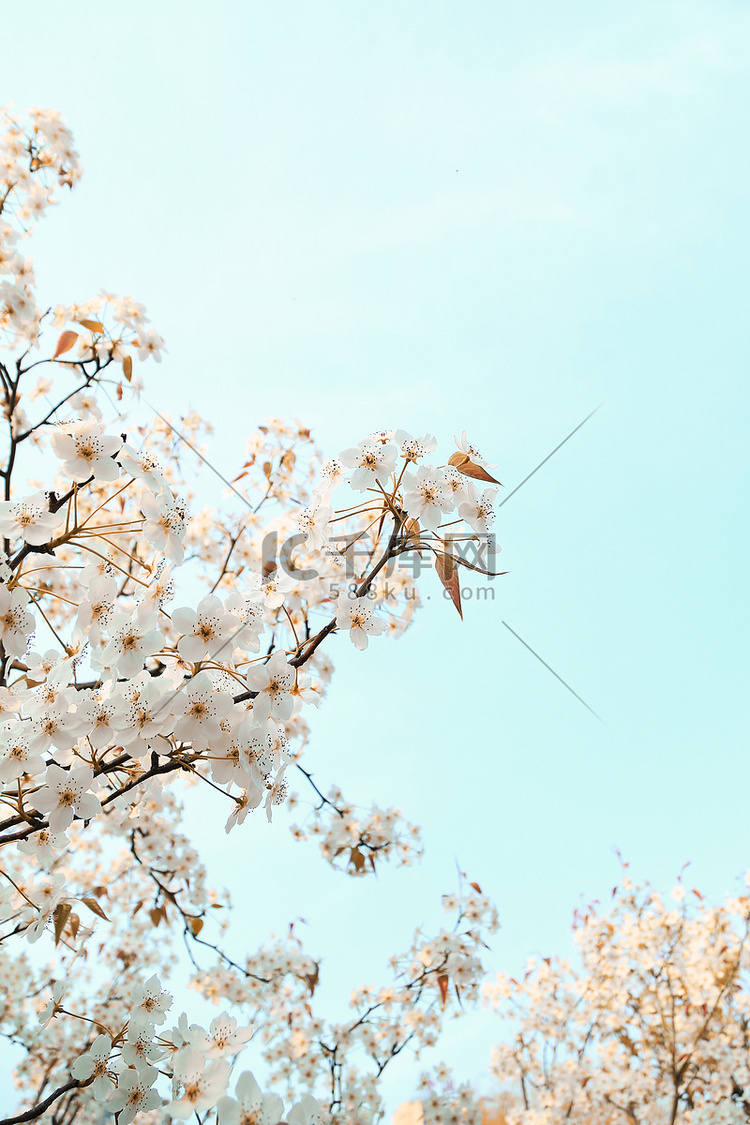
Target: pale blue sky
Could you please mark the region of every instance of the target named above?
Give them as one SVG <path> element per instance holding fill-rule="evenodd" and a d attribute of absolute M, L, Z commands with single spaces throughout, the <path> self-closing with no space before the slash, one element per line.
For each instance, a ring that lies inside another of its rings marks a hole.
<path fill-rule="evenodd" d="M 424 828 L 427 859 L 417 870 L 384 874 L 375 888 L 321 871 L 316 855 L 262 824 L 206 843 L 218 883 L 247 849 L 245 933 L 250 946 L 300 913 L 309 921 L 309 950 L 322 953 L 330 1001 L 371 978 L 418 924 L 438 922 L 439 893 L 454 889 L 454 858 L 497 899 L 504 929 L 494 942 L 493 963 L 513 972 L 531 953 L 568 952 L 571 914 L 581 898 L 605 897 L 616 880 L 615 845 L 630 859 L 635 873 L 666 887 L 687 859 L 702 890 L 719 897 L 750 864 L 746 808 L 747 689 L 747 311 L 750 13 L 745 2 L 423 0 L 132 3 L 120 8 L 43 2 L 4 7 L 3 99 L 58 108 L 74 130 L 86 172 L 80 187 L 46 220 L 33 249 L 41 291 L 52 301 L 82 299 L 104 286 L 143 299 L 170 352 L 150 376 L 147 396 L 159 408 L 195 407 L 217 426 L 212 456 L 227 473 L 242 459 L 245 434 L 268 413 L 302 416 L 330 454 L 381 425 L 433 432 L 448 442 L 465 426 L 510 491 L 599 402 L 605 405 L 504 508 L 496 527 L 505 570 L 492 605 L 468 606 L 464 624 L 434 598 L 405 639 L 356 654 L 335 638 L 330 649 L 340 668 L 315 729 L 309 762 L 321 784 L 336 779 L 354 799 L 397 803 Z M 488 1016 L 453 1027 L 444 1052 L 462 1078 L 478 1076 L 498 1030 Z M 605 719 L 600 724 L 501 625 L 504 619 Z M 405 1062 L 388 1087 L 393 1099 L 408 1095 L 420 1067 Z"/>

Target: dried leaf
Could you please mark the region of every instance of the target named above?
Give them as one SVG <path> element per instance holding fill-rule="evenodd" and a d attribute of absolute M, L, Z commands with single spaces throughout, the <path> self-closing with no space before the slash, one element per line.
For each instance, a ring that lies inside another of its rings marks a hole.
<path fill-rule="evenodd" d="M 149 909 L 149 915 L 155 928 L 158 926 L 162 920 L 163 914 L 163 907 L 157 907 Z"/>
<path fill-rule="evenodd" d="M 448 989 L 449 988 L 450 978 L 444 974 L 438 976 L 437 981 L 440 992 L 442 1009 L 444 1010 L 446 1006 Z"/>
<path fill-rule="evenodd" d="M 270 461 L 265 461 L 262 466 L 264 474 L 269 481 L 271 477 L 272 465 Z"/>
<path fill-rule="evenodd" d="M 202 929 L 204 924 L 203 919 L 198 917 L 192 917 L 188 922 L 190 929 L 194 936 L 198 935 Z"/>
<path fill-rule="evenodd" d="M 410 518 L 405 525 L 405 541 L 415 547 L 418 547 L 420 542 L 420 527 L 418 519 Z"/>
<path fill-rule="evenodd" d="M 352 847 L 350 855 L 350 862 L 357 871 L 361 871 L 365 864 L 365 857 L 359 849 L 358 847 Z"/>
<path fill-rule="evenodd" d="M 68 351 L 74 345 L 78 338 L 78 334 L 70 330 L 66 330 L 60 335 L 53 355 L 53 359 L 57 359 L 62 354 Z"/>
<path fill-rule="evenodd" d="M 452 454 L 449 459 L 448 463 L 452 466 L 459 468 L 470 460 L 469 456 L 465 453 L 460 451 Z"/>
<path fill-rule="evenodd" d="M 53 913 L 54 928 L 55 934 L 55 945 L 57 945 L 61 938 L 68 920 L 72 907 L 70 903 L 59 903 L 56 907 Z"/>
<path fill-rule="evenodd" d="M 69 920 L 69 926 L 73 940 L 76 937 L 80 926 L 80 918 L 75 912 L 71 912 Z"/>
<path fill-rule="evenodd" d="M 89 330 L 96 333 L 104 333 L 104 327 L 101 322 L 89 319 L 79 319 L 77 322 Z"/>
<path fill-rule="evenodd" d="M 472 462 L 467 458 L 466 462 L 456 465 L 460 473 L 474 479 L 490 483 L 497 484 L 502 486 L 500 482 L 490 474 L 482 467 Z"/>
<path fill-rule="evenodd" d="M 479 894 L 481 894 L 482 893 L 479 884 L 475 882 L 471 882 L 469 885 Z"/>
<path fill-rule="evenodd" d="M 124 355 L 122 362 L 123 374 L 127 381 L 130 382 L 132 377 L 132 368 L 133 364 L 131 355 Z"/>
<path fill-rule="evenodd" d="M 441 582 L 449 594 L 461 618 L 463 618 L 461 602 L 460 586 L 456 564 L 452 555 L 436 554 L 436 570 Z"/>
<path fill-rule="evenodd" d="M 306 982 L 309 988 L 311 997 L 312 996 L 319 981 L 319 963 L 314 963 L 315 967 L 313 973 L 305 974 L 303 978 Z"/>
<path fill-rule="evenodd" d="M 91 897 L 83 897 L 82 900 L 85 905 L 95 914 L 105 920 L 109 921 L 109 919 L 96 899 Z"/>
<path fill-rule="evenodd" d="M 495 577 L 507 575 L 508 572 L 491 572 L 481 567 L 475 565 L 457 555 L 455 558 L 456 563 L 474 571 L 490 577 Z"/>

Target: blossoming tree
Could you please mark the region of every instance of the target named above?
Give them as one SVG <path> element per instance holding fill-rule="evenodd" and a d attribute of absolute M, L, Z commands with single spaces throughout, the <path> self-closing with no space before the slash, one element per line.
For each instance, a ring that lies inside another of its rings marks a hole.
<path fill-rule="evenodd" d="M 25 241 L 39 217 L 82 173 L 71 135 L 56 113 L 33 109 L 25 120 L 5 111 L 0 149 L 0 385 L 3 409 L 0 589 L 0 848 L 0 1032 L 24 1050 L 2 1125 L 43 1118 L 64 1125 L 197 1118 L 203 1122 L 369 1122 L 383 1116 L 377 1081 L 392 1058 L 435 1042 L 445 1017 L 478 994 L 484 936 L 496 927 L 495 909 L 474 883 L 444 901 L 454 922 L 392 959 L 392 979 L 353 991 L 352 1012 L 335 1024 L 312 1008 L 319 970 L 293 932 L 236 962 L 221 947 L 228 901 L 207 885 L 206 871 L 182 826 L 183 785 L 211 786 L 226 801 L 226 831 L 240 831 L 249 814 L 268 818 L 287 800 L 290 777 L 310 785 L 315 811 L 296 835 L 317 837 L 325 861 L 361 878 L 389 859 L 408 863 L 419 851 L 419 833 L 394 809 L 356 810 L 337 788 L 321 793 L 300 760 L 308 738 L 307 712 L 320 704 L 333 671 L 324 643 L 334 631 L 346 634 L 357 651 L 404 632 L 420 603 L 413 577 L 395 565 L 402 556 L 431 557 L 447 594 L 460 611 L 459 568 L 488 569 L 481 552 L 470 562 L 460 544 L 486 543 L 497 481 L 464 434 L 450 456 L 439 458 L 434 437 L 388 431 L 368 435 L 325 462 L 304 425 L 271 420 L 250 434 L 246 458 L 220 512 L 189 509 L 196 496 L 187 475 L 207 427 L 198 417 L 144 419 L 134 361 L 160 360 L 164 344 L 137 301 L 106 292 L 71 307 L 39 305 Z M 175 1012 L 165 981 L 180 951 L 193 962 L 193 985 L 220 1008 L 207 1028 Z M 449 1089 L 435 1100 L 434 1120 L 473 1120 L 470 1094 Z M 252 1074 L 253 1059 L 264 1061 L 270 1087 L 264 1092 Z"/>
<path fill-rule="evenodd" d="M 675 1125 L 740 1125 L 750 1119 L 750 992 L 748 988 L 750 896 L 728 898 L 723 908 L 709 905 L 700 893 L 678 882 L 668 902 L 648 885 L 634 886 L 625 870 L 607 911 L 594 905 L 577 914 L 575 933 L 581 965 L 550 958 L 531 959 L 521 980 L 502 974 L 486 988 L 486 1000 L 511 1024 L 507 1039 L 494 1050 L 493 1071 L 509 1093 L 514 1093 L 514 1108 L 504 1109 L 505 1125 Z"/>

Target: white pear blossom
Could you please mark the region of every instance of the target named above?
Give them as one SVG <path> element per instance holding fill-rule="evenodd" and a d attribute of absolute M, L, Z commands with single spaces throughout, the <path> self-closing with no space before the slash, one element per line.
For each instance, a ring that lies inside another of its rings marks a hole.
<path fill-rule="evenodd" d="M 336 612 L 336 626 L 343 631 L 349 631 L 350 638 L 355 647 L 360 650 L 364 650 L 368 647 L 369 637 L 382 634 L 385 628 L 385 622 L 375 615 L 375 608 L 372 600 L 365 596 L 360 597 L 352 595 L 348 590 L 344 590 L 338 597 Z"/>
<path fill-rule="evenodd" d="M 226 1090 L 230 1073 L 230 1064 L 222 1059 L 215 1059 L 205 1065 L 205 1057 L 201 1051 L 190 1048 L 182 1048 L 175 1057 L 173 1067 L 175 1083 L 180 1091 L 180 1095 L 164 1107 L 164 1113 L 173 1118 L 186 1119 L 194 1113 L 200 1113 L 215 1106 Z"/>
<path fill-rule="evenodd" d="M 335 488 L 344 481 L 344 466 L 339 458 L 328 459 L 320 468 L 320 479 L 313 489 L 313 495 L 320 503 L 328 500 Z"/>
<path fill-rule="evenodd" d="M 328 542 L 328 527 L 333 514 L 331 508 L 326 506 L 311 506 L 300 510 L 295 519 L 300 530 L 305 536 L 305 545 L 308 550 L 319 550 Z"/>
<path fill-rule="evenodd" d="M 138 350 L 138 357 L 141 361 L 152 358 L 157 362 L 161 362 L 161 353 L 165 348 L 165 344 L 163 338 L 152 329 L 139 331 L 136 340 L 136 346 Z"/>
<path fill-rule="evenodd" d="M 50 512 L 47 498 L 44 493 L 38 492 L 17 501 L 0 501 L 0 535 L 11 540 L 22 537 L 26 543 L 37 546 L 48 543 L 54 536 L 55 531 L 61 526 L 64 516 L 64 511 Z"/>
<path fill-rule="evenodd" d="M 343 465 L 353 469 L 350 479 L 350 484 L 353 489 L 361 492 L 374 487 L 377 481 L 384 485 L 390 476 L 396 470 L 398 451 L 392 444 L 383 444 L 372 438 L 359 441 L 357 446 L 344 451 L 339 455 Z"/>
<path fill-rule="evenodd" d="M 167 488 L 167 483 L 158 458 L 148 450 L 137 451 L 128 444 L 124 444 L 119 453 L 117 459 L 124 472 L 129 474 L 136 479 L 143 481 L 152 492 L 158 493 Z"/>
<path fill-rule="evenodd" d="M 47 816 L 49 827 L 53 833 L 64 832 L 73 821 L 74 815 L 84 819 L 95 817 L 101 810 L 100 801 L 90 790 L 94 780 L 92 770 L 87 766 L 81 766 L 68 771 L 53 763 L 47 768 L 43 787 L 32 796 L 33 804 L 37 811 Z"/>
<path fill-rule="evenodd" d="M 35 630 L 35 621 L 33 615 L 26 609 L 29 599 L 27 592 L 19 587 L 10 590 L 7 585 L 0 583 L 0 638 L 7 654 L 16 657 L 22 657 L 27 647 L 27 638 Z"/>
<path fill-rule="evenodd" d="M 434 435 L 426 434 L 419 438 L 416 438 L 403 429 L 398 429 L 394 435 L 394 439 L 401 449 L 403 456 L 409 461 L 417 462 L 416 460 L 433 452 L 437 446 L 437 440 Z"/>
<path fill-rule="evenodd" d="M 113 1082 L 108 1073 L 107 1065 L 112 1049 L 112 1041 L 109 1035 L 100 1034 L 94 1041 L 89 1050 L 74 1061 L 71 1068 L 71 1076 L 81 1081 L 93 1079 L 91 1083 L 91 1092 L 97 1101 L 103 1101 L 113 1089 Z"/>
<path fill-rule="evenodd" d="M 119 469 L 113 458 L 123 444 L 122 436 L 106 435 L 103 428 L 95 418 L 90 417 L 82 421 L 65 424 L 55 429 L 51 437 L 51 444 L 53 451 L 63 462 L 61 468 L 63 473 L 75 482 L 86 482 L 93 476 L 95 480 L 114 481 L 119 475 Z"/>
<path fill-rule="evenodd" d="M 493 524 L 495 514 L 493 506 L 499 490 L 495 488 L 485 488 L 480 495 L 474 485 L 470 484 L 468 489 L 469 499 L 459 505 L 458 512 L 460 517 L 468 523 L 474 531 L 481 533 L 487 533 Z"/>
<path fill-rule="evenodd" d="M 283 1112 L 283 1103 L 280 1097 L 273 1093 L 263 1093 L 251 1072 L 245 1071 L 238 1078 L 235 1089 L 235 1097 L 223 1097 L 218 1104 L 218 1125 L 247 1125 L 251 1122 L 255 1125 L 277 1125 L 281 1120 Z"/>
<path fill-rule="evenodd" d="M 99 645 L 103 639 L 101 630 L 108 630 L 115 615 L 118 588 L 115 579 L 105 574 L 98 574 L 90 580 L 87 596 L 79 604 L 76 622 L 79 629 L 88 635 L 89 641 L 94 645 Z"/>
<path fill-rule="evenodd" d="M 253 702 L 253 713 L 256 720 L 271 718 L 278 721 L 289 719 L 293 711 L 293 700 L 290 693 L 295 679 L 294 668 L 288 665 L 284 652 L 277 652 L 264 664 L 253 667 L 246 673 L 246 679 L 249 689 L 258 694 Z"/>
<path fill-rule="evenodd" d="M 244 1045 L 252 1036 L 254 1030 L 250 1027 L 239 1027 L 237 1019 L 224 1012 L 212 1020 L 201 1047 L 207 1058 L 220 1058 L 237 1055 Z"/>
<path fill-rule="evenodd" d="M 122 676 L 129 677 L 136 675 L 143 666 L 145 658 L 159 652 L 164 644 L 164 638 L 160 631 L 154 627 L 154 617 L 152 613 L 140 611 L 131 616 L 121 614 L 116 616 L 110 628 L 111 639 L 98 658 L 102 667 L 116 669 Z"/>
<path fill-rule="evenodd" d="M 177 739 L 191 742 L 196 750 L 206 749 L 210 744 L 220 742 L 223 734 L 220 724 L 230 710 L 233 704 L 232 697 L 226 693 L 215 690 L 211 679 L 207 673 L 201 671 L 182 689 L 175 694 L 172 704 L 173 714 L 179 718 L 173 731 Z"/>
<path fill-rule="evenodd" d="M 29 734 L 29 723 L 16 723 L 0 732 L 0 782 L 7 783 L 27 775 L 32 777 L 43 772 L 45 768 L 44 760 L 40 751 L 31 745 Z"/>
<path fill-rule="evenodd" d="M 162 493 L 156 496 L 147 491 L 142 494 L 140 502 L 144 517 L 143 533 L 147 541 L 155 550 L 162 551 L 174 562 L 178 564 L 182 563 L 184 556 L 183 541 L 187 523 L 187 512 L 184 503 L 170 494 Z"/>
<path fill-rule="evenodd" d="M 474 464 L 478 465 L 488 470 L 496 467 L 494 463 L 489 463 L 481 454 L 478 449 L 469 442 L 467 436 L 467 431 L 463 430 L 460 438 L 454 437 L 455 444 L 458 450 L 466 454 Z"/>
<path fill-rule="evenodd" d="M 416 474 L 404 472 L 403 481 L 405 489 L 404 498 L 404 508 L 410 517 L 416 519 L 431 531 L 436 531 L 443 519 L 444 515 L 452 511 L 454 504 L 453 496 L 446 486 L 441 471 L 431 466 L 422 465 L 417 469 Z"/>
<path fill-rule="evenodd" d="M 231 614 L 226 611 L 220 599 L 214 595 L 208 595 L 199 602 L 196 610 L 181 608 L 174 610 L 172 614 L 172 623 L 175 629 L 184 634 L 177 643 L 178 652 L 186 660 L 195 662 L 213 657 L 222 652 L 229 658 L 233 647 L 238 647 L 237 637 L 242 629 L 242 624 Z"/>
<path fill-rule="evenodd" d="M 39 1013 L 37 1018 L 41 1028 L 46 1027 L 52 1019 L 58 1013 L 65 990 L 64 981 L 52 981 L 51 995 L 47 1004 Z"/>
<path fill-rule="evenodd" d="M 110 1096 L 106 1104 L 107 1111 L 117 1115 L 118 1125 L 129 1125 L 138 1113 L 144 1113 L 162 1106 L 162 1099 L 154 1086 L 159 1074 L 154 1067 L 148 1065 L 119 1072 L 117 1089 Z"/>
<path fill-rule="evenodd" d="M 164 990 L 157 974 L 153 974 L 145 982 L 135 981 L 130 989 L 130 1002 L 132 1006 L 130 1013 L 131 1027 L 139 1031 L 164 1023 L 166 1014 L 173 1002 L 171 994 Z"/>

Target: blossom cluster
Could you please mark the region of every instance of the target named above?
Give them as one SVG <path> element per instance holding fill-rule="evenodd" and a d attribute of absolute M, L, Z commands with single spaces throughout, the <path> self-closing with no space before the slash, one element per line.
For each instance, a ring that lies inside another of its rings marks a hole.
<path fill-rule="evenodd" d="M 319 838 L 321 855 L 334 867 L 342 866 L 353 875 L 364 875 L 369 870 L 375 870 L 376 863 L 396 857 L 400 865 L 408 865 L 422 856 L 419 828 L 403 820 L 401 810 L 392 807 L 384 811 L 375 805 L 365 812 L 346 802 L 340 789 L 334 785 L 314 808 L 305 822 L 304 829 L 293 824 L 292 832 L 296 839 Z M 289 801 L 290 808 L 297 803 L 294 795 Z"/>
<path fill-rule="evenodd" d="M 319 976 L 319 964 L 305 953 L 292 929 L 287 938 L 261 950 L 242 965 L 228 962 L 194 975 L 193 986 L 216 1004 L 226 997 L 245 1014 L 243 1018 L 256 1027 L 264 1044 L 263 1053 L 274 1083 L 284 1086 L 289 1096 L 314 1093 L 348 1123 L 366 1125 L 384 1112 L 377 1081 L 384 1068 L 407 1047 L 418 1057 L 423 1050 L 436 1044 L 447 1016 L 461 1016 L 464 1004 L 476 999 L 485 970 L 480 956 L 486 937 L 498 929 L 496 910 L 486 897 L 470 887 L 464 894 L 445 896 L 443 906 L 454 915 L 453 926 L 427 938 L 418 930 L 408 951 L 391 959 L 392 980 L 388 984 L 363 986 L 352 991 L 350 1003 L 354 1016 L 337 1024 L 324 1019 L 312 1007 Z M 325 1100 L 318 1095 L 327 1088 Z"/>
<path fill-rule="evenodd" d="M 0 1012 L 0 1030 L 27 1048 L 16 1079 L 38 1117 L 40 1091 L 49 1092 L 59 1119 L 92 1125 L 107 1111 L 122 1125 L 210 1113 L 220 1124 L 280 1119 L 283 1104 L 235 1060 L 257 1034 L 272 1083 L 287 1085 L 289 1123 L 373 1121 L 382 1111 L 377 1078 L 407 1044 L 416 1051 L 435 1042 L 446 1010 L 479 994 L 481 933 L 497 924 L 492 909 L 478 892 L 456 899 L 458 923 L 396 960 L 397 982 L 390 990 L 354 992 L 355 1019 L 326 1026 L 310 1014 L 318 967 L 293 943 L 261 951 L 241 969 L 220 946 L 230 902 L 209 887 L 204 866 L 181 825 L 183 789 L 200 785 L 224 802 L 223 830 L 237 832 L 254 809 L 268 822 L 287 800 L 290 775 L 305 778 L 322 802 L 298 836 L 318 836 L 327 861 L 359 876 L 394 856 L 404 863 L 419 855 L 418 832 L 392 808 L 359 815 L 334 786 L 324 798 L 299 761 L 310 741 L 308 717 L 321 703 L 334 670 L 325 643 L 364 650 L 372 638 L 400 636 L 420 605 L 415 583 L 393 569 L 398 558 L 428 552 L 441 562 L 437 572 L 457 606 L 455 544 L 487 533 L 496 491 L 488 464 L 463 434 L 441 462 L 434 437 L 379 430 L 325 461 L 303 423 L 268 419 L 249 436 L 244 461 L 217 509 L 198 502 L 197 458 L 211 471 L 205 440 L 211 429 L 198 415 L 148 417 L 132 361 L 160 359 L 165 346 L 137 300 L 108 293 L 45 313 L 36 305 L 34 274 L 18 247 L 62 186 L 73 187 L 81 172 L 70 134 L 54 112 L 33 110 L 26 125 L 6 111 L 0 151 L 0 333 L 21 355 L 0 365 L 0 389 L 7 425 L 0 439 L 0 536 L 0 805 L 0 973 L 12 983 Z M 183 1014 L 167 1028 L 172 1002 L 165 983 L 177 959 L 176 939 L 181 939 L 195 967 L 195 987 L 226 1008 L 206 1029 Z M 206 970 L 196 958 L 207 950 L 216 963 Z M 364 1071 L 351 1057 L 356 1048 L 369 1062 Z"/>

